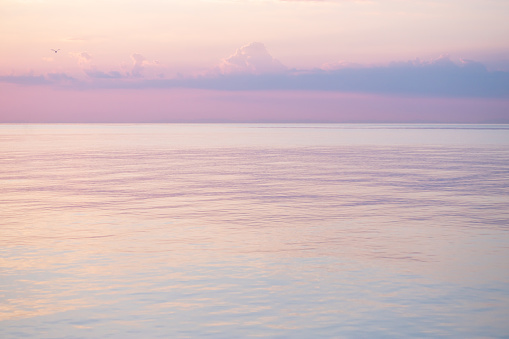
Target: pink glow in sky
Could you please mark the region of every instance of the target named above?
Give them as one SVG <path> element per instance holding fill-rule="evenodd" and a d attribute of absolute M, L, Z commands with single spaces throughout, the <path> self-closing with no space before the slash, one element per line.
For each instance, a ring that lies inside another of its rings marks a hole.
<path fill-rule="evenodd" d="M 0 0 L 0 122 L 115 121 L 366 121 L 509 122 L 509 19 L 509 2 L 505 0 L 352 0 L 296 1 L 270 0 L 133 0 L 75 1 L 51 0 Z"/>

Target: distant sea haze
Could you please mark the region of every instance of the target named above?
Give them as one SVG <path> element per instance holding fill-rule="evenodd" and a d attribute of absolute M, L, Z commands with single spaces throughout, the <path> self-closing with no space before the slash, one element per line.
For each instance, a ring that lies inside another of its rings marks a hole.
<path fill-rule="evenodd" d="M 382 95 L 371 93 L 343 93 L 332 91 L 217 91 L 198 89 L 182 89 L 122 90 L 118 89 L 98 90 L 58 90 L 42 87 L 30 91 L 24 87 L 12 87 L 4 87 L 3 104 L 4 108 L 0 113 L 0 123 L 202 123 L 295 123 L 467 123 L 471 124 L 488 123 L 509 123 L 509 99 L 499 98 L 460 98 Z M 17 100 L 21 96 L 25 100 Z"/>
<path fill-rule="evenodd" d="M 132 124 L 0 124 L 0 235 L 2 263 L 0 329 L 1 338 L 311 338 L 505 338 L 509 332 L 506 316 L 509 312 L 509 125 L 493 124 Z"/>

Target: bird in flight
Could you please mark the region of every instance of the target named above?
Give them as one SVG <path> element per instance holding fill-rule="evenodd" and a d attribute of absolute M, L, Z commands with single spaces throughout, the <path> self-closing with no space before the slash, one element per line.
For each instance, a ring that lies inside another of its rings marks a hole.
<path fill-rule="evenodd" d="M 50 49 L 53 51 L 55 52 L 53 53 L 57 53 L 60 49 L 55 49 L 57 50 L 54 49 Z"/>

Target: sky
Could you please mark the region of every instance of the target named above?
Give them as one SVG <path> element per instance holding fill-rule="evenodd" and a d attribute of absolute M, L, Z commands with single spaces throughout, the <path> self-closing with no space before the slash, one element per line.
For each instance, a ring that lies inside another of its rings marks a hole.
<path fill-rule="evenodd" d="M 509 0 L 142 0 L 0 0 L 0 122 L 368 122 L 509 123 Z"/>

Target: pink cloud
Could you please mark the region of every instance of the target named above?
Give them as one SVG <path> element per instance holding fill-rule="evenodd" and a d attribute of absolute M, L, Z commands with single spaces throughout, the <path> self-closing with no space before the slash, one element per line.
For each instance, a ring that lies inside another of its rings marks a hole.
<path fill-rule="evenodd" d="M 87 52 L 71 52 L 70 55 L 76 59 L 79 66 L 82 70 L 89 78 L 96 79 L 117 79 L 125 77 L 124 75 L 117 71 L 105 71 L 98 69 L 98 67 L 94 65 L 92 55 Z"/>
<path fill-rule="evenodd" d="M 133 53 L 131 57 L 133 64 L 131 71 L 131 76 L 138 78 L 144 77 L 148 77 L 152 78 L 159 77 L 159 78 L 164 77 L 164 67 L 157 61 L 151 61 L 146 59 L 143 55 L 137 53 Z"/>
<path fill-rule="evenodd" d="M 142 75 L 143 65 L 146 60 L 141 54 L 132 54 L 131 57 L 133 61 L 133 67 L 131 72 L 132 76 L 137 77 L 141 77 Z"/>
<path fill-rule="evenodd" d="M 76 59 L 80 67 L 85 67 L 90 65 L 92 61 L 92 56 L 87 52 L 70 52 L 70 55 Z"/>
<path fill-rule="evenodd" d="M 143 55 L 137 53 L 131 54 L 132 65 L 119 66 L 124 71 L 120 71 L 115 69 L 102 69 L 94 64 L 92 55 L 87 52 L 72 52 L 69 54 L 77 60 L 78 65 L 87 76 L 92 79 L 115 79 L 138 78 L 160 78 L 164 72 L 162 65 L 159 62 L 147 60 Z"/>
<path fill-rule="evenodd" d="M 257 42 L 253 42 L 238 49 L 234 54 L 223 60 L 219 67 L 222 74 L 248 73 L 252 74 L 275 73 L 281 72 L 286 70 L 286 67 L 278 60 L 272 57 L 267 50 L 264 44 Z"/>

